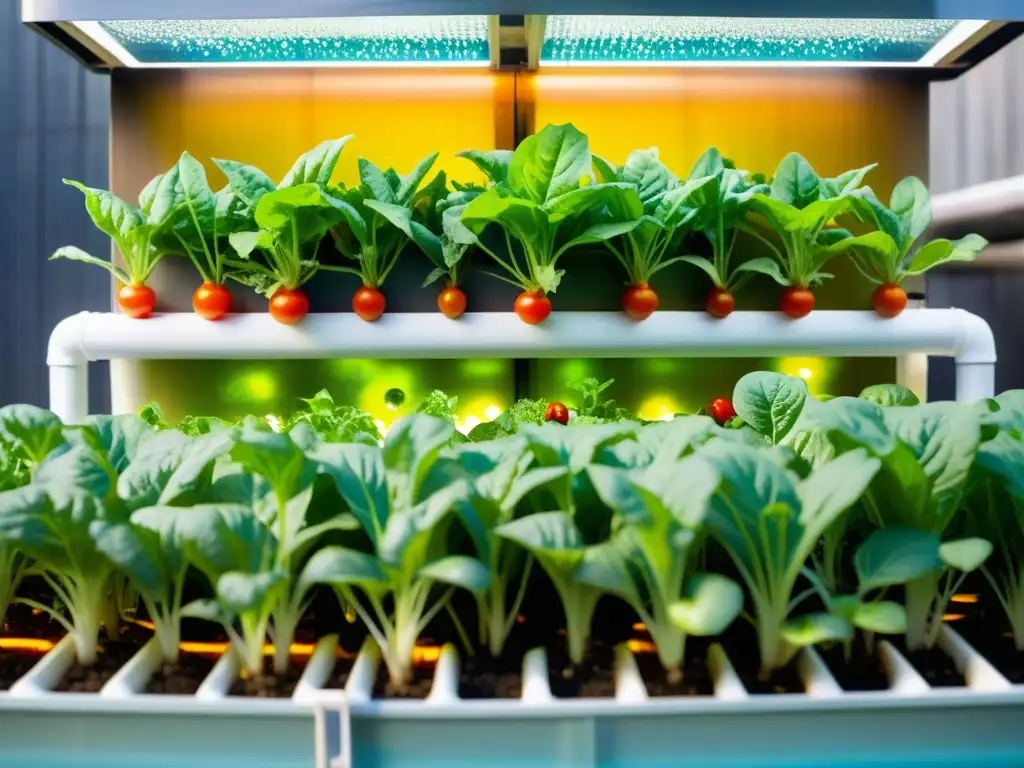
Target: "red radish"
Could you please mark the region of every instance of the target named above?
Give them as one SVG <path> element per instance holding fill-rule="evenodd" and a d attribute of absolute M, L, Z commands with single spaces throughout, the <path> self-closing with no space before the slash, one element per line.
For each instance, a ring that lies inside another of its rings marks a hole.
<path fill-rule="evenodd" d="M 551 314 L 551 303 L 542 290 L 536 291 L 524 291 L 516 299 L 514 308 L 516 313 L 522 321 L 532 325 L 536 325 L 542 322 Z"/>
<path fill-rule="evenodd" d="M 905 291 L 900 285 L 886 284 L 878 287 L 872 295 L 872 304 L 876 312 L 883 317 L 890 318 L 896 317 L 905 309 L 908 297 Z"/>
<path fill-rule="evenodd" d="M 567 425 L 569 420 L 569 412 L 567 407 L 560 402 L 555 401 L 550 403 L 546 410 L 544 418 L 546 422 L 554 421 L 563 425 Z"/>
<path fill-rule="evenodd" d="M 231 303 L 231 295 L 225 286 L 212 283 L 203 283 L 194 292 L 192 301 L 194 312 L 205 319 L 212 321 L 220 319 L 229 311 Z"/>
<path fill-rule="evenodd" d="M 302 291 L 279 288 L 270 300 L 269 311 L 272 317 L 282 324 L 291 325 L 297 324 L 308 314 L 310 307 L 309 299 Z"/>
<path fill-rule="evenodd" d="M 384 295 L 376 288 L 363 285 L 354 295 L 352 302 L 353 311 L 363 320 L 369 322 L 377 321 L 385 311 L 386 302 Z"/>
<path fill-rule="evenodd" d="M 144 284 L 134 285 L 129 284 L 120 286 L 117 296 L 118 305 L 127 316 L 136 319 L 143 319 L 149 317 L 153 312 L 156 301 L 155 291 Z"/>
<path fill-rule="evenodd" d="M 646 282 L 629 286 L 623 295 L 622 302 L 624 313 L 632 319 L 638 321 L 646 319 L 657 309 L 658 303 L 657 295 Z"/>
<path fill-rule="evenodd" d="M 790 318 L 797 319 L 805 317 L 813 310 L 815 303 L 814 295 L 808 288 L 796 286 L 789 286 L 783 293 L 780 300 L 780 310 Z"/>
<path fill-rule="evenodd" d="M 708 413 L 718 425 L 723 426 L 730 420 L 736 416 L 736 412 L 733 406 L 729 400 L 725 398 L 717 398 L 712 401 L 708 407 Z"/>
<path fill-rule="evenodd" d="M 721 319 L 726 317 L 734 311 L 735 301 L 733 295 L 726 290 L 715 286 L 708 294 L 705 300 L 705 309 L 708 314 L 716 318 Z"/>
<path fill-rule="evenodd" d="M 464 292 L 459 288 L 455 286 L 448 286 L 440 292 L 438 298 L 438 306 L 440 311 L 447 317 L 451 319 L 455 319 L 461 316 L 465 312 L 467 305 L 467 298 Z"/>

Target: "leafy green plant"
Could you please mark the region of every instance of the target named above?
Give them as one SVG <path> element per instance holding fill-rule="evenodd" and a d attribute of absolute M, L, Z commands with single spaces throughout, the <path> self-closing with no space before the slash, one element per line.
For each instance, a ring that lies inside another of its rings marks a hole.
<path fill-rule="evenodd" d="M 821 404 L 809 399 L 802 418 L 805 428 L 826 435 L 836 452 L 865 449 L 881 460 L 881 467 L 864 494 L 863 502 L 865 517 L 877 528 L 896 527 L 915 530 L 934 544 L 935 570 L 906 583 L 907 646 L 911 651 L 932 647 L 938 638 L 946 605 L 967 574 L 981 567 L 993 550 L 990 542 L 980 537 L 944 538 L 957 530 L 970 484 L 971 471 L 982 443 L 982 418 L 980 409 L 967 404 L 941 403 L 885 408 L 857 398 L 836 398 Z"/>
<path fill-rule="evenodd" d="M 306 424 L 316 431 L 320 438 L 328 442 L 356 442 L 377 445 L 382 438 L 380 431 L 373 416 L 356 407 L 337 405 L 328 390 L 319 390 L 311 399 L 302 398 L 305 408 L 297 412 L 287 419 L 283 431 L 290 432 L 297 424 Z"/>
<path fill-rule="evenodd" d="M 688 177 L 691 181 L 703 178 L 711 178 L 702 202 L 702 231 L 712 248 L 711 260 L 696 256 L 685 256 L 682 260 L 703 270 L 712 281 L 714 289 L 707 299 L 704 307 L 715 316 L 726 316 L 732 309 L 732 294 L 738 290 L 750 275 L 749 271 L 733 272 L 731 265 L 731 258 L 740 224 L 744 221 L 755 194 L 769 193 L 768 185 L 756 182 L 747 171 L 737 170 L 723 158 L 717 148 L 711 147 L 697 160 Z"/>
<path fill-rule="evenodd" d="M 483 422 L 472 429 L 469 434 L 470 441 L 478 442 L 496 439 L 516 434 L 520 426 L 528 424 L 539 425 L 543 424 L 546 411 L 548 404 L 544 401 L 527 398 L 522 398 L 514 403 L 507 411 L 503 412 L 494 420 L 490 422 Z"/>
<path fill-rule="evenodd" d="M 380 449 L 349 444 L 324 444 L 311 455 L 322 471 L 332 477 L 350 512 L 370 542 L 370 553 L 346 546 L 327 546 L 314 554 L 305 568 L 310 578 L 334 587 L 344 605 L 353 607 L 378 645 L 393 685 L 403 687 L 411 680 L 413 649 L 419 636 L 437 614 L 448 606 L 450 597 L 458 587 L 479 594 L 488 588 L 491 576 L 486 566 L 476 558 L 453 553 L 446 534 L 457 519 L 466 520 L 466 509 L 456 516 L 456 504 L 471 492 L 468 481 L 447 482 L 446 465 L 437 463 L 439 456 L 452 437 L 454 426 L 448 421 L 418 413 L 394 424 Z"/>
<path fill-rule="evenodd" d="M 628 410 L 617 406 L 614 399 L 603 399 L 602 395 L 614 384 L 615 380 L 611 379 L 601 382 L 594 378 L 588 377 L 579 382 L 571 383 L 569 387 L 580 394 L 581 400 L 576 409 L 577 417 L 574 424 L 611 422 L 628 420 L 633 417 Z"/>
<path fill-rule="evenodd" d="M 575 579 L 609 593 L 617 595 L 634 608 L 654 642 L 658 655 L 672 682 L 681 681 L 686 635 L 712 635 L 720 633 L 738 616 L 743 604 L 743 592 L 735 582 L 718 575 L 692 573 L 692 561 L 702 542 L 704 519 L 720 481 L 714 465 L 693 454 L 681 460 L 660 461 L 643 468 L 628 470 L 599 466 L 588 467 L 589 476 L 603 502 L 615 512 L 618 526 L 610 539 L 588 550 Z"/>
<path fill-rule="evenodd" d="M 866 279 L 881 286 L 873 300 L 876 310 L 887 316 L 898 314 L 906 304 L 906 294 L 899 287 L 907 276 L 920 275 L 935 267 L 954 261 L 973 261 L 989 242 L 977 234 L 970 234 L 956 241 L 937 239 L 920 246 L 916 245 L 917 240 L 932 223 L 932 214 L 930 196 L 924 184 L 917 177 L 907 177 L 898 183 L 892 193 L 889 208 L 882 204 L 870 188 L 858 189 L 853 197 L 857 203 L 856 212 L 873 224 L 876 231 L 850 238 L 844 243 L 855 265 Z"/>
<path fill-rule="evenodd" d="M 462 214 L 461 221 L 476 236 L 479 247 L 501 267 L 505 274 L 495 276 L 518 287 L 535 299 L 556 291 L 565 271 L 557 268 L 560 257 L 573 247 L 602 240 L 632 223 L 614 225 L 587 231 L 584 213 L 608 205 L 612 189 L 635 191 L 623 184 L 591 184 L 593 170 L 587 137 L 571 125 L 546 126 L 540 133 L 526 138 L 511 156 L 494 157 L 489 170 L 495 185 L 471 201 Z M 550 310 L 550 305 L 538 308 L 532 299 L 527 309 L 521 296 L 517 311 L 526 322 L 541 322 Z M 504 249 L 491 247 L 484 231 L 492 226 L 499 228 L 504 237 Z"/>
<path fill-rule="evenodd" d="M 798 648 L 828 640 L 848 640 L 852 635 L 852 624 L 839 613 L 816 613 L 793 618 L 794 611 L 804 600 L 817 592 L 827 600 L 827 593 L 806 565 L 822 534 L 859 499 L 879 469 L 880 462 L 862 450 L 850 452 L 828 462 L 802 480 L 766 452 L 716 439 L 699 450 L 697 455 L 707 458 L 720 473 L 721 482 L 708 516 L 709 527 L 738 567 L 754 605 L 754 622 L 757 628 L 762 676 L 787 665 Z M 801 576 L 812 585 L 801 594 L 793 595 Z"/>

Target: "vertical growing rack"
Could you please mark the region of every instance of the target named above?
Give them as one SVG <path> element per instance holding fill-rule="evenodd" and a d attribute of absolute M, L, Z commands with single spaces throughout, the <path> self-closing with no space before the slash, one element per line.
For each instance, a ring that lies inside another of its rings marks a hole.
<path fill-rule="evenodd" d="M 836 12 L 895 23 L 913 19 L 948 22 L 929 47 L 918 51 L 871 48 L 839 62 L 821 58 L 832 38 L 814 40 L 806 61 L 795 61 L 671 60 L 664 44 L 680 26 L 677 3 L 562 0 L 290 1 L 283 21 L 281 0 L 183 0 L 146 9 L 136 0 L 22 0 L 24 20 L 92 68 L 112 71 L 112 189 L 128 197 L 187 146 L 203 157 L 241 153 L 272 170 L 317 139 L 350 131 L 366 137 L 365 153 L 403 163 L 441 135 L 446 154 L 472 145 L 508 148 L 542 123 L 575 121 L 612 153 L 623 134 L 636 130 L 679 163 L 723 125 L 738 124 L 751 100 L 767 111 L 756 144 L 735 127 L 729 139 L 757 158 L 809 143 L 839 164 L 866 154 L 887 166 L 882 187 L 901 175 L 925 174 L 927 80 L 955 76 L 1021 32 L 1016 21 L 966 21 L 1007 3 L 869 0 Z M 321 639 L 291 700 L 247 700 L 227 695 L 239 664 L 226 654 L 193 697 L 142 694 L 160 659 L 151 642 L 96 695 L 52 692 L 74 659 L 71 643 L 61 642 L 0 700 L 0 754 L 8 764 L 48 768 L 181 768 L 196 764 L 259 768 L 412 768 L 421 766 L 517 768 L 806 765 L 912 760 L 944 767 L 984 757 L 992 767 L 1020 765 L 1024 690 L 1013 686 L 947 626 L 939 643 L 968 680 L 963 690 L 932 689 L 892 645 L 879 643 L 890 689 L 876 693 L 844 694 L 813 648 L 802 651 L 797 664 L 807 692 L 769 698 L 748 694 L 720 646 L 709 652 L 715 694 L 702 700 L 650 699 L 627 647 L 616 649 L 614 700 L 566 701 L 552 697 L 542 648 L 526 654 L 521 699 L 469 703 L 458 698 L 459 657 L 451 646 L 442 649 L 430 696 L 425 702 L 374 701 L 370 693 L 379 658 L 370 645 L 358 656 L 344 691 L 327 686 L 336 661 L 337 638 Z M 55 327 L 48 349 L 51 409 L 69 423 L 88 415 L 88 362 L 110 359 L 130 381 L 149 360 L 249 360 L 521 358 L 757 357 L 792 354 L 883 359 L 915 354 L 954 358 L 958 400 L 969 402 L 993 395 L 996 357 L 992 332 L 983 320 L 962 310 L 914 309 L 891 321 L 862 310 L 864 294 L 824 291 L 825 310 L 793 322 L 759 305 L 717 322 L 693 310 L 696 296 L 679 285 L 666 292 L 666 310 L 637 325 L 616 313 L 618 276 L 603 266 L 589 266 L 575 287 L 559 293 L 555 313 L 542 327 L 528 327 L 507 311 L 511 294 L 481 281 L 477 310 L 454 323 L 432 311 L 434 297 L 415 290 L 420 274 L 396 273 L 390 313 L 371 326 L 340 310 L 347 299 L 327 289 L 312 298 L 320 309 L 294 329 L 274 323 L 251 296 L 235 295 L 240 313 L 212 325 L 187 312 L 194 279 L 185 263 L 165 263 L 153 281 L 165 303 L 153 318 L 138 322 L 114 313 L 74 313 Z M 417 39 L 417 18 L 425 28 L 441 17 L 454 19 L 451 57 L 414 71 L 424 60 L 284 59 L 254 40 L 267 23 L 285 21 L 295 29 L 326 18 L 325 40 L 356 17 L 372 25 L 381 17 L 403 17 L 393 33 Z M 741 19 L 757 14 L 785 24 L 820 11 L 816 3 L 720 1 L 689 3 L 692 14 Z M 653 22 L 655 60 L 638 54 L 627 15 Z M 824 104 L 829 127 L 814 133 L 796 118 L 810 103 Z M 136 406 L 133 396 L 115 393 L 114 411 Z M 443 119 L 459 109 L 466 119 Z"/>

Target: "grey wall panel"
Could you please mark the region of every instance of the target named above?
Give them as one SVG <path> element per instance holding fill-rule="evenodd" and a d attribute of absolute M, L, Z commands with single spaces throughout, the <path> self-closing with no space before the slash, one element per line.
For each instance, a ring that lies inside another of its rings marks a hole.
<path fill-rule="evenodd" d="M 931 85 L 930 104 L 930 187 L 934 193 L 945 192 L 988 181 L 1024 174 L 1024 39 L 1019 39 L 956 80 Z M 997 389 L 1024 388 L 1024 364 L 1019 333 L 1022 319 L 1020 297 L 1024 284 L 1024 272 L 1012 269 L 990 270 L 945 270 L 927 278 L 928 305 L 935 307 L 955 306 L 969 310 L 985 318 L 994 330 L 998 349 Z M 934 399 L 952 398 L 954 391 L 954 368 L 946 361 L 933 361 L 929 371 L 929 396 Z"/>
<path fill-rule="evenodd" d="M 5 108 L 0 111 L 0 209 L 4 218 L 5 244 L 0 256 L 5 292 L 0 311 L 0 405 L 15 402 L 47 404 L 46 342 L 53 327 L 62 317 L 83 310 L 106 310 L 109 306 L 110 289 L 109 276 L 101 270 L 70 262 L 47 262 L 48 255 L 59 246 L 72 243 L 98 255 L 107 255 L 110 241 L 92 228 L 78 192 L 60 183 L 63 176 L 79 179 L 92 186 L 106 186 L 108 174 L 109 79 L 87 72 L 72 59 L 20 24 L 18 3 L 3 3 L 0 9 L 0 94 Z M 94 371 L 91 406 L 94 413 L 109 410 L 109 386 L 105 365 Z"/>

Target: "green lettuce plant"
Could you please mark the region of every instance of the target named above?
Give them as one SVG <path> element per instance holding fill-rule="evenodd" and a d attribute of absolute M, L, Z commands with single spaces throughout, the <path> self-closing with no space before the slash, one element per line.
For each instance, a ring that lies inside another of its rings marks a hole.
<path fill-rule="evenodd" d="M 593 184 L 593 167 L 587 137 L 571 125 L 546 126 L 540 133 L 526 138 L 511 155 L 493 156 L 486 169 L 494 185 L 471 202 L 462 213 L 461 221 L 477 238 L 477 245 L 502 268 L 504 274 L 495 276 L 518 287 L 532 298 L 519 297 L 517 313 L 529 322 L 541 322 L 550 310 L 550 303 L 539 309 L 535 302 L 556 291 L 565 271 L 557 267 L 560 257 L 573 247 L 606 239 L 630 224 L 587 230 L 584 214 L 608 204 L 611 189 L 631 190 L 630 184 Z M 504 247 L 493 247 L 485 232 L 491 225 L 500 230 Z"/>
<path fill-rule="evenodd" d="M 437 461 L 452 438 L 454 427 L 448 420 L 417 414 L 397 422 L 390 430 L 381 449 L 351 444 L 323 444 L 310 455 L 320 471 L 332 477 L 351 514 L 369 541 L 369 552 L 349 546 L 327 546 L 314 553 L 306 567 L 307 579 L 333 586 L 344 605 L 352 607 L 377 643 L 393 684 L 401 688 L 411 680 L 413 652 L 417 639 L 459 587 L 478 595 L 489 587 L 491 573 L 479 559 L 451 552 L 448 534 L 456 520 L 466 521 L 466 506 L 456 515 L 456 507 L 472 491 L 465 480 L 448 481 L 447 464 Z M 480 523 L 472 522 L 466 526 L 478 530 Z"/>
<path fill-rule="evenodd" d="M 771 453 L 715 439 L 696 452 L 714 465 L 722 479 L 707 519 L 713 535 L 727 551 L 740 572 L 754 606 L 753 622 L 757 628 L 761 673 L 765 677 L 787 664 L 800 647 L 830 640 L 848 641 L 854 630 L 849 620 L 839 613 L 828 612 L 794 616 L 795 608 L 816 592 L 828 602 L 828 593 L 806 565 L 822 534 L 859 499 L 879 469 L 880 462 L 862 450 L 850 452 L 822 465 L 803 480 L 783 466 Z M 793 594 L 802 577 L 811 584 L 803 593 Z"/>

